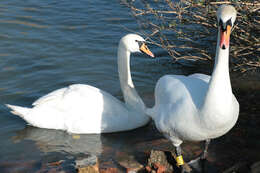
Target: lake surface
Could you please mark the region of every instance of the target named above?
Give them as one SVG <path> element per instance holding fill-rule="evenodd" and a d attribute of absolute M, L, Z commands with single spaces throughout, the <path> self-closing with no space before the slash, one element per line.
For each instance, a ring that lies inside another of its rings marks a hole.
<path fill-rule="evenodd" d="M 122 100 L 122 95 L 118 79 L 116 55 L 118 42 L 121 37 L 130 32 L 140 31 L 139 27 L 128 8 L 124 6 L 117 0 L 105 1 L 47 1 L 31 0 L 23 1 L 15 0 L 11 1 L 3 0 L 0 3 L 0 127 L 0 171 L 5 172 L 33 172 L 41 167 L 42 162 L 46 163 L 63 159 L 72 159 L 82 154 L 89 156 L 104 154 L 104 150 L 108 147 L 115 149 L 130 148 L 132 144 L 142 139 L 141 134 L 146 135 L 145 140 L 149 140 L 149 128 L 140 129 L 136 131 L 109 135 L 83 135 L 79 138 L 61 131 L 40 129 L 27 126 L 25 121 L 11 114 L 4 104 L 11 104 L 25 106 L 30 106 L 34 100 L 54 90 L 76 83 L 82 83 L 92 85 L 108 92 Z M 134 83 L 140 95 L 148 105 L 152 105 L 154 86 L 159 77 L 165 74 L 186 74 L 190 71 L 184 70 L 180 66 L 171 64 L 171 58 L 167 57 L 167 52 L 149 44 L 151 50 L 157 55 L 157 59 L 151 59 L 146 56 L 137 54 L 132 56 L 131 67 Z M 151 139 L 162 138 L 157 132 Z M 140 136 L 134 139 L 137 133 Z"/>
<path fill-rule="evenodd" d="M 42 96 L 52 91 L 72 84 L 79 83 L 89 84 L 104 90 L 122 100 L 122 96 L 118 79 L 116 53 L 119 39 L 127 33 L 139 31 L 138 25 L 132 16 L 128 8 L 121 5 L 119 1 L 114 0 L 110 1 L 42 1 L 36 0 L 20 1 L 16 0 L 12 1 L 2 0 L 0 4 L 0 125 L 0 162 L 17 163 L 21 162 L 24 163 L 31 160 L 41 160 L 45 154 L 55 152 L 59 153 L 76 154 L 82 153 L 97 154 L 102 152 L 102 147 L 100 135 L 86 135 L 79 140 L 74 140 L 72 136 L 61 131 L 46 130 L 34 128 L 29 128 L 23 120 L 11 114 L 4 105 L 6 103 L 24 106 L 30 106 L 33 101 Z M 132 61 L 132 73 L 134 82 L 140 95 L 143 96 L 153 91 L 156 80 L 170 68 L 165 67 L 170 58 L 152 59 L 138 54 L 133 56 Z M 151 50 L 156 54 L 162 50 L 150 46 Z M 182 73 L 180 67 L 178 72 Z"/>

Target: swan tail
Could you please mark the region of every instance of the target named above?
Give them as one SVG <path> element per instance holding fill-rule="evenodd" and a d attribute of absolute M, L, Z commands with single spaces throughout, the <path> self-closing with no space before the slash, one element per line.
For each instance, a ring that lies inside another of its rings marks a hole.
<path fill-rule="evenodd" d="M 11 113 L 16 115 L 24 119 L 25 119 L 26 115 L 28 115 L 28 114 L 30 110 L 30 108 L 20 107 L 22 106 L 17 106 L 6 104 L 7 107 L 11 109 Z"/>

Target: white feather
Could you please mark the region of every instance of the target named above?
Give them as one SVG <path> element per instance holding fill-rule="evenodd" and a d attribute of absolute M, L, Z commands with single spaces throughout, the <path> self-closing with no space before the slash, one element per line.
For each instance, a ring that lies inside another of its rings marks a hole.
<path fill-rule="evenodd" d="M 219 38 L 218 36 L 217 53 L 216 51 L 215 65 L 212 76 L 201 74 L 194 74 L 189 76 L 177 75 L 167 75 L 160 78 L 156 84 L 155 93 L 155 105 L 152 109 L 147 109 L 146 113 L 152 117 L 158 130 L 164 134 L 164 136 L 171 140 L 174 146 L 178 147 L 183 141 L 199 141 L 216 138 L 225 134 L 234 126 L 238 118 L 239 110 L 239 105 L 235 97 L 232 92 L 230 81 L 228 64 L 229 54 L 229 48 L 224 50 L 219 47 Z M 231 18 L 235 21 L 236 13 L 233 6 L 222 6 L 217 13 L 219 18 Z"/>
<path fill-rule="evenodd" d="M 12 111 L 12 113 L 18 115 L 31 125 L 42 128 L 66 130 L 71 133 L 103 133 L 123 131 L 137 128 L 147 124 L 150 118 L 144 114 L 145 106 L 135 89 L 131 78 L 130 69 L 130 52 L 140 52 L 138 41 L 144 41 L 143 37 L 133 34 L 128 34 L 120 40 L 118 51 L 118 66 L 121 86 L 126 103 L 123 103 L 108 93 L 92 86 L 81 84 L 77 84 L 64 88 L 56 90 L 40 98 L 34 102 L 32 108 L 25 108 L 17 106 L 7 105 Z"/>

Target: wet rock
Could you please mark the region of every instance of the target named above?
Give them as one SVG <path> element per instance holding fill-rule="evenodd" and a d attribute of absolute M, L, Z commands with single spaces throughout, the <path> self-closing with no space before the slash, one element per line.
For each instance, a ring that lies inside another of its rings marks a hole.
<path fill-rule="evenodd" d="M 118 162 L 122 167 L 126 168 L 126 171 L 129 173 L 139 172 L 143 170 L 144 168 L 144 166 L 137 161 L 135 157 L 135 156 L 127 154 L 128 153 L 121 152 L 117 152 L 116 155 Z"/>
<path fill-rule="evenodd" d="M 46 173 L 44 172 L 53 173 L 76 173 L 75 166 L 74 168 L 75 163 L 73 157 L 72 159 L 68 159 L 55 161 L 49 162 L 46 163 L 42 162 L 41 167 L 36 173 Z"/>
<path fill-rule="evenodd" d="M 75 160 L 76 166 L 78 168 L 83 167 L 96 165 L 98 161 L 97 162 L 97 157 L 93 155 L 92 156 L 85 158 L 83 158 Z"/>
<path fill-rule="evenodd" d="M 222 172 L 225 173 L 230 173 L 243 172 L 247 172 L 249 173 L 250 171 L 250 170 L 247 163 L 245 162 L 239 162 L 237 163 L 224 171 Z"/>
<path fill-rule="evenodd" d="M 257 162 L 256 161 L 253 165 L 252 163 L 251 169 L 251 173 L 260 173 L 260 161 Z"/>
<path fill-rule="evenodd" d="M 150 156 L 149 160 L 148 158 L 148 163 L 146 167 L 147 172 L 155 173 L 172 172 L 173 172 L 173 166 L 168 162 L 167 157 L 165 153 L 166 152 L 156 150 L 152 150 Z"/>
<path fill-rule="evenodd" d="M 37 170 L 37 166 L 38 167 L 40 163 L 36 161 L 31 160 L 29 161 L 13 162 L 7 162 L 9 161 L 1 162 L 0 165 L 0 171 L 1 173 L 4 172 L 17 172 L 18 169 L 19 171 L 20 172 L 28 172 L 32 170 L 34 171 Z"/>
<path fill-rule="evenodd" d="M 105 168 L 107 169 L 102 169 L 101 168 L 100 173 L 116 173 L 123 172 L 121 171 L 116 168 Z"/>
<path fill-rule="evenodd" d="M 85 167 L 79 168 L 77 170 L 78 173 L 99 173 L 98 168 L 99 167 L 93 166 L 89 166 Z"/>
<path fill-rule="evenodd" d="M 97 173 L 99 172 L 98 167 L 99 167 L 97 158 L 96 156 L 92 156 L 87 158 L 78 159 L 75 161 L 76 167 L 78 173 Z"/>
<path fill-rule="evenodd" d="M 99 162 L 99 172 L 102 173 L 123 173 L 127 172 L 127 169 L 123 167 L 117 162 L 113 159 L 105 160 L 100 159 Z"/>

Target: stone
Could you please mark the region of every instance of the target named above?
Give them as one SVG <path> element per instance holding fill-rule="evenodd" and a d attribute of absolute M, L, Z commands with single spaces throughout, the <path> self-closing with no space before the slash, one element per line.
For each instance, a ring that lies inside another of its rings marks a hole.
<path fill-rule="evenodd" d="M 171 164 L 168 162 L 166 154 L 162 151 L 155 150 L 151 150 L 151 152 L 150 156 L 148 160 L 148 163 L 146 167 L 147 172 L 153 172 L 153 170 L 157 172 L 157 173 L 168 172 L 173 172 L 173 168 Z"/>
<path fill-rule="evenodd" d="M 133 172 L 138 172 L 144 169 L 144 166 L 138 162 L 135 158 L 135 156 L 131 155 L 130 155 L 127 153 L 121 152 L 117 152 L 116 155 L 118 162 L 122 167 L 126 168 L 126 170 L 128 173 Z"/>
<path fill-rule="evenodd" d="M 251 173 L 260 173 L 260 161 L 257 161 L 259 162 L 254 162 L 256 163 L 252 164 L 250 168 L 251 168 Z"/>

